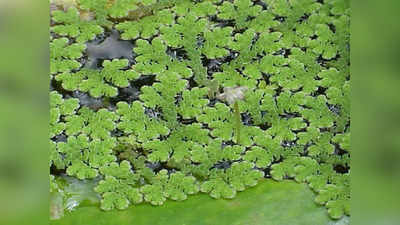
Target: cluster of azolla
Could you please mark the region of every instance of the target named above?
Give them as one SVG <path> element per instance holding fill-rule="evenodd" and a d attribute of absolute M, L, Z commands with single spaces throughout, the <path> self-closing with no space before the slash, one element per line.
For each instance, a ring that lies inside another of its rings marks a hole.
<path fill-rule="evenodd" d="M 160 206 L 166 199 L 183 200 L 189 195 L 201 192 L 209 193 L 213 198 L 233 198 L 237 192 L 255 185 L 265 175 L 277 180 L 290 179 L 307 183 L 317 193 L 316 202 L 325 205 L 333 219 L 349 213 L 350 188 L 349 183 L 349 87 L 349 2 L 345 0 L 300 0 L 296 1 L 278 0 L 206 0 L 202 1 L 180 0 L 59 0 L 52 3 L 51 30 L 51 77 L 52 81 L 50 135 L 51 154 L 50 167 L 81 179 L 102 178 L 95 190 L 102 195 L 101 207 L 106 210 L 121 209 L 143 201 Z M 243 121 L 240 144 L 235 143 L 234 134 L 235 124 L 231 106 L 214 97 L 220 88 L 243 86 L 248 88 L 244 101 L 238 102 Z"/>

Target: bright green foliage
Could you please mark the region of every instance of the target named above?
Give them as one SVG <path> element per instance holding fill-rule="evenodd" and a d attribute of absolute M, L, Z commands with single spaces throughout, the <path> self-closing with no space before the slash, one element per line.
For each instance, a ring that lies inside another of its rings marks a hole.
<path fill-rule="evenodd" d="M 236 190 L 230 185 L 225 181 L 224 177 L 226 177 L 226 175 L 222 172 L 224 171 L 217 170 L 213 170 L 211 173 L 210 180 L 205 182 L 201 185 L 200 190 L 203 192 L 209 193 L 211 197 L 218 199 L 221 198 L 228 198 L 226 199 L 234 198 L 236 195 Z"/>
<path fill-rule="evenodd" d="M 242 191 L 249 187 L 255 186 L 258 183 L 259 179 L 264 177 L 264 172 L 257 170 L 253 169 L 254 165 L 253 163 L 245 162 L 236 162 L 231 165 L 231 166 L 232 167 L 227 170 L 227 174 L 229 178 L 229 183 L 238 191 Z"/>
<path fill-rule="evenodd" d="M 204 97 L 208 94 L 208 90 L 205 88 L 197 88 L 197 87 L 190 90 L 184 90 L 182 96 L 182 100 L 179 104 L 179 107 L 178 111 L 181 116 L 185 119 L 193 118 L 194 117 L 202 113 L 203 109 L 209 102 L 210 101 Z"/>
<path fill-rule="evenodd" d="M 166 197 L 164 193 L 164 189 L 166 184 L 168 181 L 168 177 L 167 170 L 161 170 L 156 176 L 155 175 L 151 181 L 151 184 L 147 184 L 142 187 L 140 191 L 143 193 L 145 201 L 150 203 L 153 205 L 162 205 L 166 199 Z"/>
<path fill-rule="evenodd" d="M 332 184 L 328 184 L 323 188 L 319 191 L 319 195 L 316 197 L 315 201 L 320 204 L 326 205 L 328 212 L 331 217 L 336 219 L 340 218 L 345 214 L 349 215 L 350 211 L 350 196 L 349 175 L 337 175 L 333 180 Z"/>
<path fill-rule="evenodd" d="M 185 61 L 189 67 L 190 66 L 193 71 L 196 82 L 203 84 L 206 80 L 206 71 L 202 64 L 201 57 L 201 52 L 197 43 L 199 37 L 206 29 L 207 24 L 207 20 L 203 19 L 198 19 L 192 14 L 188 14 L 187 16 L 177 18 L 177 23 L 169 27 L 162 27 L 160 30 L 161 36 L 169 46 L 176 48 L 180 48 L 184 47 L 187 53 L 189 59 Z"/>
<path fill-rule="evenodd" d="M 208 131 L 201 128 L 200 124 L 192 124 L 188 125 L 179 127 L 171 133 L 168 139 L 163 141 L 159 140 L 155 140 L 147 142 L 143 146 L 144 149 L 150 152 L 148 156 L 148 161 L 155 162 L 159 161 L 164 162 L 170 158 L 177 162 L 181 162 L 185 158 L 189 156 L 189 149 L 198 149 L 200 144 L 207 144 L 209 140 L 208 137 Z"/>
<path fill-rule="evenodd" d="M 327 106 L 326 101 L 327 101 L 325 96 L 324 95 L 320 95 L 316 98 L 312 97 L 307 97 L 305 105 L 307 106 L 307 109 L 304 109 L 302 112 L 303 117 L 308 121 L 309 121 L 311 126 L 322 128 L 325 127 L 329 127 L 333 126 L 334 118 L 335 120 L 335 115 L 331 112 Z"/>
<path fill-rule="evenodd" d="M 199 121 L 206 124 L 211 128 L 212 128 L 211 135 L 215 137 L 221 138 L 223 140 L 231 140 L 233 134 L 234 124 L 233 119 L 233 115 L 230 111 L 230 108 L 224 104 L 220 103 L 217 103 L 214 108 L 208 107 L 204 109 L 204 114 L 200 115 L 197 117 L 198 121 Z"/>
<path fill-rule="evenodd" d="M 307 127 L 306 131 L 298 133 L 297 136 L 299 138 L 297 142 L 297 143 L 302 145 L 306 145 L 310 143 L 315 142 L 320 136 L 320 131 L 319 129 L 315 127 L 310 126 L 308 127 Z"/>
<path fill-rule="evenodd" d="M 145 142 L 152 139 L 159 137 L 160 135 L 164 135 L 168 134 L 169 130 L 166 126 L 163 125 L 162 121 L 158 120 L 154 118 L 149 118 L 149 116 L 145 115 L 144 110 L 143 104 L 137 101 L 136 101 L 129 105 L 125 102 L 120 102 L 116 105 L 118 106 L 117 112 L 120 117 L 121 122 L 118 123 L 118 128 L 128 134 L 134 134 L 139 141 Z"/>
<path fill-rule="evenodd" d="M 76 175 L 79 179 L 92 178 L 96 177 L 98 173 L 96 168 L 100 167 L 116 160 L 115 156 L 112 155 L 112 148 L 115 147 L 115 139 L 110 138 L 106 140 L 102 141 L 98 140 L 94 140 L 90 142 L 87 136 L 82 134 L 76 137 L 74 136 L 69 136 L 67 142 L 57 142 L 57 148 L 58 152 L 63 155 L 64 163 L 67 167 L 66 173 L 71 176 Z"/>
<path fill-rule="evenodd" d="M 174 72 L 178 73 L 181 77 L 190 77 L 191 73 L 190 69 L 186 67 L 185 63 L 176 59 L 171 59 L 171 57 L 166 54 L 167 47 L 159 37 L 152 39 L 151 43 L 145 40 L 140 39 L 136 41 L 137 47 L 133 49 L 138 55 L 135 59 L 138 63 L 134 66 L 134 70 L 140 73 L 147 74 L 161 74 L 165 71 L 167 67 L 172 69 L 168 72 Z"/>
<path fill-rule="evenodd" d="M 228 46 L 231 41 L 231 34 L 233 30 L 234 29 L 230 27 L 226 27 L 224 28 L 217 28 L 213 30 L 207 31 L 204 34 L 205 41 L 204 46 L 202 49 L 203 53 L 210 59 L 216 58 L 220 58 L 225 56 L 229 53 L 224 47 Z"/>
<path fill-rule="evenodd" d="M 107 25 L 107 8 L 108 0 L 98 0 L 94 1 L 90 0 L 79 0 L 79 7 L 82 11 L 79 13 L 88 12 L 93 13 L 93 15 L 99 25 Z"/>
<path fill-rule="evenodd" d="M 132 172 L 130 163 L 127 161 L 122 161 L 120 164 L 113 162 L 107 166 L 100 168 L 100 172 L 105 175 L 105 179 L 99 182 L 98 186 L 95 189 L 95 191 L 102 194 L 103 198 L 101 202 L 101 208 L 104 210 L 110 210 L 115 208 L 119 209 L 123 209 L 127 208 L 131 204 L 137 204 L 142 202 L 143 198 L 138 188 L 135 188 L 134 186 L 138 179 L 137 175 Z"/>
<path fill-rule="evenodd" d="M 50 91 L 50 138 L 52 138 L 57 135 L 61 133 L 62 133 L 65 128 L 65 123 L 60 121 L 60 117 L 63 116 L 67 116 L 75 114 L 77 109 L 79 106 L 79 100 L 74 98 L 64 99 L 63 100 L 62 95 L 58 94 L 56 91 L 52 91 L 51 93 Z"/>
<path fill-rule="evenodd" d="M 160 82 L 155 83 L 151 86 L 145 86 L 141 88 L 142 93 L 139 98 L 144 102 L 145 106 L 155 109 L 157 106 L 161 108 L 163 112 L 163 118 L 167 121 L 170 126 L 176 124 L 177 112 L 175 105 L 175 98 L 177 94 L 183 91 L 187 84 L 186 80 L 181 80 L 177 73 L 172 72 L 168 72 L 158 77 Z"/>
<path fill-rule="evenodd" d="M 187 199 L 189 195 L 204 192 L 215 198 L 234 198 L 237 193 L 255 185 L 264 176 L 280 181 L 290 179 L 307 184 L 317 195 L 316 202 L 326 207 L 330 216 L 337 219 L 349 214 L 350 186 L 350 72 L 349 67 L 350 13 L 348 0 L 300 0 L 296 1 L 278 0 L 267 1 L 237 0 L 228 1 L 150 0 L 79 0 L 71 7 L 52 11 L 50 54 L 52 87 L 55 91 L 50 92 L 50 166 L 85 182 L 89 179 L 100 180 L 95 190 L 101 195 L 102 210 L 122 209 L 143 202 L 161 206 L 167 199 L 179 201 Z M 86 42 L 95 39 L 90 45 L 99 45 L 111 34 L 119 34 L 126 44 L 133 44 L 132 57 L 122 58 L 100 57 L 87 63 Z M 239 86 L 247 88 L 244 98 L 237 104 L 237 109 L 221 100 L 223 88 L 234 88 Z M 55 186 L 55 178 L 50 177 L 52 189 L 61 188 Z M 92 107 L 92 101 L 100 106 Z M 80 96 L 78 100 L 69 96 Z"/>
<path fill-rule="evenodd" d="M 217 2 L 214 0 L 210 1 L 206 1 L 200 2 L 197 4 L 193 4 L 192 2 L 188 1 L 177 1 L 175 7 L 175 11 L 177 15 L 182 16 L 188 15 L 191 14 L 196 16 L 197 17 L 204 17 L 208 15 L 214 15 L 216 12 L 216 7 L 212 2 L 212 1 Z"/>
<path fill-rule="evenodd" d="M 334 135 L 336 136 L 332 138 L 332 141 L 338 144 L 339 144 L 340 147 L 345 150 L 348 151 L 350 150 L 350 134 L 348 131 L 347 133 L 341 134 Z"/>
<path fill-rule="evenodd" d="M 119 118 L 116 114 L 105 109 L 101 109 L 96 112 L 86 107 L 84 107 L 79 110 L 78 115 L 74 115 L 72 116 L 66 117 L 66 133 L 69 135 L 73 135 L 81 133 L 85 134 L 90 135 L 91 138 L 98 138 L 107 139 L 110 135 L 110 131 L 116 128 L 115 122 L 113 122 Z"/>
<path fill-rule="evenodd" d="M 247 91 L 245 96 L 246 100 L 244 101 L 240 101 L 238 102 L 240 110 L 240 112 L 247 112 L 250 114 L 254 124 L 258 125 L 262 124 L 266 121 L 265 120 L 262 114 L 262 111 L 267 109 L 264 105 L 260 105 L 265 93 L 263 90 L 257 90 L 253 91 Z"/>
<path fill-rule="evenodd" d="M 75 176 L 80 179 L 95 178 L 98 174 L 97 170 L 92 168 L 86 164 L 81 161 L 75 161 L 71 164 L 73 165 L 68 166 L 67 171 L 66 169 L 67 174 L 71 176 Z"/>
<path fill-rule="evenodd" d="M 296 131 L 306 127 L 306 123 L 304 122 L 302 118 L 297 117 L 295 118 L 291 118 L 287 119 L 283 118 L 277 118 L 271 122 L 272 126 L 272 127 L 267 130 L 267 134 L 271 135 L 272 136 L 281 141 L 285 140 L 290 141 L 292 141 L 296 139 L 296 134 L 292 131 Z"/>
<path fill-rule="evenodd" d="M 315 156 L 319 154 L 333 154 L 334 150 L 334 146 L 330 143 L 331 138 L 332 140 L 331 134 L 327 133 L 322 133 L 316 141 L 316 144 L 311 146 L 308 148 L 308 152 L 310 156 Z"/>
<path fill-rule="evenodd" d="M 310 158 L 306 157 L 292 157 L 287 159 L 281 163 L 272 165 L 271 167 L 272 169 L 271 174 L 273 179 L 277 180 L 281 180 L 287 177 L 291 177 L 295 178 L 296 181 L 300 182 L 304 182 L 308 177 L 313 175 L 317 172 L 318 166 L 317 162 L 314 160 Z"/>
<path fill-rule="evenodd" d="M 122 32 L 121 37 L 126 40 L 135 39 L 139 37 L 147 39 L 155 35 L 160 27 L 170 25 L 174 22 L 174 15 L 168 10 L 163 10 L 158 12 L 154 15 L 145 17 L 139 21 L 129 21 L 120 23 L 115 27 Z"/>
<path fill-rule="evenodd" d="M 256 185 L 259 179 L 263 177 L 264 173 L 257 170 L 253 170 L 254 164 L 247 162 L 236 162 L 231 165 L 231 167 L 225 170 L 215 169 L 211 170 L 210 179 L 209 181 L 205 181 L 200 187 L 200 191 L 210 193 L 210 196 L 214 198 L 231 198 L 235 197 L 237 191 L 243 191 L 246 187 L 250 187 Z"/>
<path fill-rule="evenodd" d="M 248 17 L 253 17 L 257 16 L 260 12 L 261 10 L 261 6 L 255 5 L 253 5 L 251 0 L 235 0 L 232 4 L 228 1 L 224 1 L 222 5 L 219 8 L 220 12 L 218 15 L 218 17 L 225 20 L 229 20 L 231 19 L 235 20 L 237 29 L 242 29 L 249 25 Z"/>
<path fill-rule="evenodd" d="M 246 152 L 245 156 L 243 156 L 243 159 L 247 161 L 255 163 L 255 165 L 259 168 L 265 168 L 270 165 L 273 159 L 273 155 L 264 149 L 257 146 L 253 146 L 250 150 Z"/>
<path fill-rule="evenodd" d="M 177 173 L 172 173 L 169 178 L 168 182 L 165 187 L 165 193 L 166 197 L 171 198 L 169 199 L 181 201 L 186 199 L 188 194 L 194 194 L 198 192 L 199 191 L 199 187 L 194 176 L 185 176 L 183 173 L 179 172 L 175 172 Z"/>
<path fill-rule="evenodd" d="M 63 88 L 70 90 L 79 90 L 83 91 L 88 92 L 94 97 L 109 96 L 109 97 L 116 96 L 118 92 L 116 87 L 110 85 L 110 83 L 118 87 L 126 87 L 129 85 L 129 81 L 136 79 L 140 76 L 135 71 L 131 70 L 124 70 L 128 65 L 128 60 L 124 59 L 119 60 L 115 58 L 114 60 L 104 60 L 103 65 L 104 69 L 100 70 L 87 69 L 85 68 L 76 73 L 65 73 L 57 76 L 56 80 L 62 81 Z"/>
<path fill-rule="evenodd" d="M 81 65 L 76 59 L 82 57 L 82 53 L 86 47 L 84 44 L 80 44 L 76 43 L 71 45 L 68 45 L 69 40 L 66 38 L 60 38 L 58 39 L 54 39 L 50 44 L 50 73 L 55 74 L 61 72 L 69 72 L 74 69 L 78 69 Z"/>
<path fill-rule="evenodd" d="M 57 149 L 57 145 L 55 142 L 51 141 L 49 143 L 49 149 L 50 153 L 49 160 L 49 166 L 54 165 L 57 169 L 61 169 L 65 168 L 65 163 L 61 155 L 58 151 Z"/>
<path fill-rule="evenodd" d="M 138 7 L 135 3 L 139 2 L 136 0 L 116 0 L 108 10 L 111 17 L 115 18 L 119 18 L 128 16 L 128 13 L 129 11 L 138 9 Z"/>
<path fill-rule="evenodd" d="M 104 29 L 95 22 L 97 21 L 89 21 L 81 20 L 79 12 L 76 8 L 69 8 L 67 12 L 61 11 L 54 11 L 52 17 L 52 18 L 58 25 L 51 27 L 51 31 L 55 33 L 63 36 L 67 36 L 72 38 L 76 38 L 76 42 L 82 43 L 86 41 L 94 39 L 96 35 L 103 33 Z"/>

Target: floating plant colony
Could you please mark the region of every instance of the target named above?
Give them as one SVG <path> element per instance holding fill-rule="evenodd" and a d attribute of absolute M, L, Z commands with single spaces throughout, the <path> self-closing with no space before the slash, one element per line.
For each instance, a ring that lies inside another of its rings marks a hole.
<path fill-rule="evenodd" d="M 131 205 L 142 204 L 162 205 L 167 199 L 181 201 L 198 192 L 208 193 L 213 198 L 234 198 L 237 193 L 255 185 L 265 177 L 277 180 L 290 179 L 307 184 L 316 194 L 315 202 L 325 206 L 333 219 L 349 213 L 350 185 L 350 129 L 349 15 L 349 2 L 345 0 L 225 0 L 55 0 L 51 2 L 50 75 L 50 193 L 65 197 L 69 192 L 63 188 L 66 178 L 91 183 L 91 199 L 99 197 L 102 210 L 124 209 Z"/>

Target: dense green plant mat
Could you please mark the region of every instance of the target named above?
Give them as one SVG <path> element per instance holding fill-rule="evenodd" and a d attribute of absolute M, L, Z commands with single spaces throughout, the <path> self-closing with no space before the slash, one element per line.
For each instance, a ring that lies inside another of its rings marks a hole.
<path fill-rule="evenodd" d="M 314 195 L 306 185 L 302 184 L 298 184 L 292 181 L 277 182 L 272 180 L 263 180 L 259 185 L 237 195 L 237 197 L 231 200 L 215 200 L 203 194 L 192 196 L 187 200 L 183 202 L 168 201 L 162 206 L 155 207 L 147 204 L 142 204 L 128 208 L 127 210 L 106 212 L 101 211 L 98 207 L 92 206 L 81 207 L 67 214 L 63 219 L 51 222 L 52 225 L 72 225 L 76 224 L 95 225 L 119 225 L 123 224 L 144 225 L 183 225 L 187 224 L 198 225 L 299 225 L 343 225 L 350 224 L 345 222 L 346 218 L 341 221 L 334 221 L 330 219 L 324 208 L 315 204 L 313 200 Z"/>
<path fill-rule="evenodd" d="M 167 200 L 182 201 L 195 194 L 206 193 L 214 199 L 231 199 L 247 189 L 255 186 L 265 177 L 280 181 L 291 178 L 300 183 L 306 183 L 316 193 L 315 202 L 326 207 L 330 218 L 338 219 L 350 214 L 350 105 L 349 36 L 350 13 L 349 0 L 101 0 L 51 0 L 50 75 L 50 193 L 55 194 L 64 190 L 57 181 L 63 173 L 87 183 L 92 179 L 99 180 L 92 189 L 100 196 L 100 208 L 105 211 L 123 209 L 145 202 L 152 205 L 168 207 Z"/>

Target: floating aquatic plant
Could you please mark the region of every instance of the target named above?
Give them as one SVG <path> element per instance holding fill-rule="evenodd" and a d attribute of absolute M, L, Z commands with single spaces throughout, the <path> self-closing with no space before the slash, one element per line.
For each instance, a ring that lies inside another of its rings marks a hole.
<path fill-rule="evenodd" d="M 290 179 L 307 184 L 317 195 L 315 202 L 326 207 L 330 216 L 337 219 L 350 214 L 349 202 L 350 198 L 350 109 L 349 96 L 351 85 L 349 67 L 349 1 L 281 0 L 267 1 L 235 0 L 231 1 L 151 0 L 100 0 L 52 1 L 50 52 L 51 79 L 50 106 L 50 177 L 51 191 L 54 195 L 53 216 L 60 218 L 63 214 L 61 205 L 66 202 L 60 194 L 66 188 L 57 181 L 63 174 L 84 182 L 94 179 L 99 181 L 94 189 L 100 197 L 100 207 L 104 210 L 122 209 L 145 202 L 154 205 L 162 205 L 168 199 L 179 201 L 199 192 L 207 193 L 214 198 L 234 198 L 237 193 L 255 185 L 265 176 L 279 181 Z"/>

